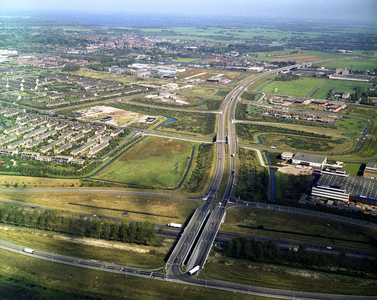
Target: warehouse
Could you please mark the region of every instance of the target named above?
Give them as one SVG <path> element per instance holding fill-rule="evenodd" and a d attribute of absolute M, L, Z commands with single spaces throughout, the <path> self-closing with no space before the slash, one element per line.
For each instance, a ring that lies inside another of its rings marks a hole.
<path fill-rule="evenodd" d="M 309 166 L 315 168 L 323 168 L 327 160 L 327 157 L 318 156 L 305 153 L 297 153 L 292 159 L 292 163 L 298 165 Z"/>

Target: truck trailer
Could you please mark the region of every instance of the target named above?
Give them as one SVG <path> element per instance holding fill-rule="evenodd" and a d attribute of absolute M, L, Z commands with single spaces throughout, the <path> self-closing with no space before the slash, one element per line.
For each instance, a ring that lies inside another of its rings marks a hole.
<path fill-rule="evenodd" d="M 181 228 L 183 226 L 181 224 L 175 223 L 169 223 L 168 226 L 171 227 Z"/>
<path fill-rule="evenodd" d="M 199 271 L 200 267 L 199 265 L 195 267 L 188 272 L 191 276 L 192 275 L 198 271 Z"/>

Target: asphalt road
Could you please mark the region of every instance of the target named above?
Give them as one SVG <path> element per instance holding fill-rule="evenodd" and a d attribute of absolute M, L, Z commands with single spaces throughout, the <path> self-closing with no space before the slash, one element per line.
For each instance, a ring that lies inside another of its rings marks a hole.
<path fill-rule="evenodd" d="M 6 250 L 24 255 L 49 261 L 79 267 L 98 270 L 108 272 L 122 274 L 126 276 L 135 276 L 155 280 L 167 281 L 177 283 L 224 290 L 268 297 L 272 297 L 284 299 L 305 299 L 334 300 L 339 299 L 356 300 L 377 299 L 377 297 L 366 296 L 338 295 L 321 294 L 313 293 L 300 292 L 266 288 L 215 280 L 208 280 L 198 279 L 192 276 L 185 274 L 177 276 L 160 273 L 156 270 L 148 270 L 113 264 L 92 260 L 88 260 L 65 256 L 38 250 L 34 250 L 34 254 L 30 254 L 23 251 L 24 247 L 20 245 L 15 244 L 0 240 L 0 248 Z"/>

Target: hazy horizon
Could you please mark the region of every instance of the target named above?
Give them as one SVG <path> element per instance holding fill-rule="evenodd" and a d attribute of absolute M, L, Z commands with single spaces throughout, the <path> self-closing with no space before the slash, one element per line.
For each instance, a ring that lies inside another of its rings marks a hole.
<path fill-rule="evenodd" d="M 319 0 L 315 1 L 289 0 L 283 2 L 279 0 L 235 0 L 231 2 L 223 0 L 213 0 L 201 1 L 197 0 L 185 1 L 161 0 L 157 3 L 150 0 L 140 0 L 136 2 L 126 3 L 120 0 L 109 0 L 105 1 L 95 0 L 60 0 L 56 1 L 40 0 L 35 1 L 19 0 L 5 2 L 2 5 L 2 15 L 17 13 L 46 13 L 48 12 L 66 14 L 67 13 L 95 13 L 110 14 L 114 13 L 121 14 L 146 14 L 188 16 L 213 17 L 271 18 L 292 20 L 296 19 L 319 20 L 331 19 L 336 20 L 363 21 L 372 21 L 376 19 L 377 11 L 377 1 L 371 0 L 361 0 L 357 1 L 351 0 Z"/>

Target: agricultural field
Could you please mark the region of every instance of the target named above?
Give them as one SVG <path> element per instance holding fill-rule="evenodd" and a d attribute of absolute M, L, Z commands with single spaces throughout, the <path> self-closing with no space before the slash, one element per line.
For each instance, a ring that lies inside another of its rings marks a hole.
<path fill-rule="evenodd" d="M 50 193 L 36 192 L 29 193 L 25 192 L 0 192 L 2 201 L 7 201 L 27 205 L 69 211 L 77 213 L 82 213 L 102 215 L 119 218 L 123 217 L 123 212 L 129 212 L 128 217 L 133 220 L 144 221 L 148 221 L 156 223 L 167 223 L 172 222 L 181 223 L 185 223 L 187 219 L 192 213 L 197 206 L 194 202 L 186 200 L 164 197 L 138 195 L 134 194 L 110 193 L 87 193 L 83 192 L 77 193 L 73 192 L 58 193 L 48 192 Z"/>
<path fill-rule="evenodd" d="M 193 149 L 194 144 L 182 141 L 169 139 L 147 137 L 141 142 L 136 144 L 121 156 L 118 160 L 114 162 L 94 176 L 94 179 L 98 179 L 125 183 L 142 186 L 146 186 L 171 189 L 176 188 L 182 179 L 185 172 L 188 166 Z"/>
<path fill-rule="evenodd" d="M 340 247 L 348 247 L 356 249 L 373 250 L 373 240 L 377 238 L 377 231 L 375 230 L 336 221 L 304 215 L 282 212 L 245 207 L 235 207 L 227 210 L 225 221 L 221 226 L 221 230 L 232 232 L 237 232 L 251 235 L 253 234 L 272 238 L 276 238 L 290 240 L 297 243 L 303 242 Z M 257 229 L 259 225 L 263 225 L 264 229 Z"/>
<path fill-rule="evenodd" d="M 295 96 L 304 97 L 306 96 L 324 81 L 323 79 L 311 78 L 299 78 L 298 80 L 285 82 L 281 81 L 274 81 L 263 87 L 260 91 L 267 93 L 272 93 Z"/>
<path fill-rule="evenodd" d="M 313 98 L 322 99 L 326 99 L 328 96 L 329 92 L 335 89 L 336 89 L 335 93 L 344 93 L 346 92 L 350 93 L 354 92 L 353 88 L 355 87 L 359 87 L 364 88 L 373 87 L 369 84 L 349 81 L 333 80 L 327 80 L 312 96 Z"/>
<path fill-rule="evenodd" d="M 347 68 L 349 71 L 352 67 L 353 70 L 358 70 L 363 71 L 368 70 L 372 72 L 377 66 L 377 60 L 376 58 L 372 59 L 362 58 L 364 59 L 349 59 L 341 60 L 330 62 L 324 62 L 319 65 L 324 67 L 331 68 Z"/>

